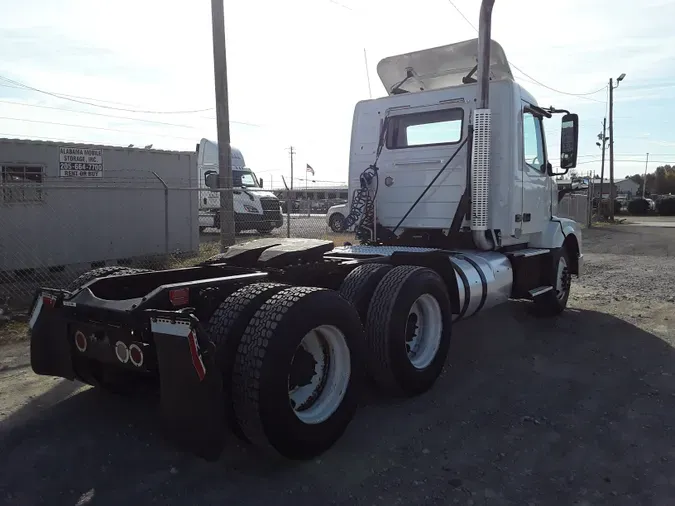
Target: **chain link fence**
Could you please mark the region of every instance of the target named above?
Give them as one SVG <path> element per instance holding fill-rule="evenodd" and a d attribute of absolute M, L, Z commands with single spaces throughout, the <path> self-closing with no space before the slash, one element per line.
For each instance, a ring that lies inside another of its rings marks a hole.
<path fill-rule="evenodd" d="M 146 180 L 141 184 L 132 181 L 88 183 L 0 184 L 0 307 L 7 306 L 14 309 L 24 309 L 29 306 L 38 287 L 66 287 L 81 274 L 93 268 L 120 265 L 138 268 L 157 269 L 195 265 L 220 252 L 219 210 L 202 206 L 212 192 L 187 186 L 171 186 L 159 180 Z M 352 239 L 351 235 L 332 232 L 325 213 L 301 211 L 284 212 L 276 197 L 258 198 L 251 193 L 235 191 L 235 241 L 242 242 L 263 237 L 291 237 L 329 239 L 339 244 Z"/>
<path fill-rule="evenodd" d="M 557 216 L 573 219 L 583 226 L 589 227 L 598 220 L 597 211 L 593 206 L 594 184 L 593 179 L 588 178 L 587 183 L 577 191 L 566 194 L 558 203 Z"/>
<path fill-rule="evenodd" d="M 20 309 L 28 307 L 38 287 L 66 287 L 81 274 L 93 268 L 118 265 L 149 269 L 160 269 L 195 265 L 220 252 L 220 222 L 217 193 L 186 185 L 173 186 L 157 178 L 142 181 L 111 181 L 94 183 L 52 182 L 41 184 L 0 184 L 0 305 Z M 326 208 L 314 209 L 268 196 L 262 198 L 246 191 L 234 190 L 234 223 L 236 243 L 263 237 L 285 237 L 327 239 L 338 245 L 354 240 L 353 233 L 339 230 L 342 220 L 347 214 L 346 204 L 326 214 Z M 558 215 L 569 217 L 587 226 L 593 221 L 588 193 L 573 193 L 565 196 L 558 205 Z"/>

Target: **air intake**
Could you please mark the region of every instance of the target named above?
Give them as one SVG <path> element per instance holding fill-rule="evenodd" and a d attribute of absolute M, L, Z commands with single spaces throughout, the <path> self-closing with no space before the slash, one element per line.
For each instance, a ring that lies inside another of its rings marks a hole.
<path fill-rule="evenodd" d="M 491 111 L 487 109 L 475 109 L 473 122 L 474 123 L 471 166 L 471 229 L 475 231 L 486 231 L 488 227 L 488 211 L 490 176 L 491 119 Z"/>

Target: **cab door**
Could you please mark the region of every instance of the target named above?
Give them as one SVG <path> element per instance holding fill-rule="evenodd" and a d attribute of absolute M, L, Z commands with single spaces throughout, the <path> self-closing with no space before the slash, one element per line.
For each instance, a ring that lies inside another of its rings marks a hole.
<path fill-rule="evenodd" d="M 523 102 L 522 113 L 522 158 L 521 162 L 522 172 L 522 197 L 521 234 L 535 234 L 544 230 L 551 218 L 551 181 L 548 171 L 549 165 L 547 155 L 543 123 L 543 117 L 534 110 L 527 102 Z"/>

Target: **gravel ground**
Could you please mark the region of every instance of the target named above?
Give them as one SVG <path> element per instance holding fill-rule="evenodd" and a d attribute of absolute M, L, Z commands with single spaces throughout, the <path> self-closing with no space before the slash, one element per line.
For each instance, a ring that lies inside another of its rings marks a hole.
<path fill-rule="evenodd" d="M 0 502 L 15 505 L 138 504 L 337 505 L 564 505 L 627 504 L 672 505 L 675 498 L 675 356 L 672 349 L 675 338 L 675 234 L 666 227 L 626 225 L 594 228 L 585 232 L 586 274 L 574 285 L 569 309 L 558 319 L 544 320 L 531 317 L 527 303 L 512 303 L 456 325 L 447 370 L 430 393 L 404 401 L 384 401 L 367 391 L 363 407 L 339 444 L 315 461 L 300 463 L 263 459 L 254 450 L 237 445 L 233 437 L 219 462 L 210 464 L 172 449 L 157 432 L 158 420 L 153 399 L 126 400 L 108 396 L 76 383 L 35 376 L 28 365 L 27 343 L 12 343 L 0 348 Z"/>

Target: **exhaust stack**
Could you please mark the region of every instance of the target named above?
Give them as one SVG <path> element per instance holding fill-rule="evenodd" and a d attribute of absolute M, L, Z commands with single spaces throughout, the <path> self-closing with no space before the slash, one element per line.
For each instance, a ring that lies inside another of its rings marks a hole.
<path fill-rule="evenodd" d="M 482 0 L 479 24 L 478 57 L 477 71 L 478 75 L 478 107 L 474 110 L 473 123 L 474 130 L 473 137 L 471 167 L 471 227 L 474 243 L 479 249 L 486 250 L 494 249 L 495 244 L 485 236 L 488 228 L 490 181 L 491 112 L 489 106 L 490 47 L 491 43 L 491 19 L 494 0 Z"/>

